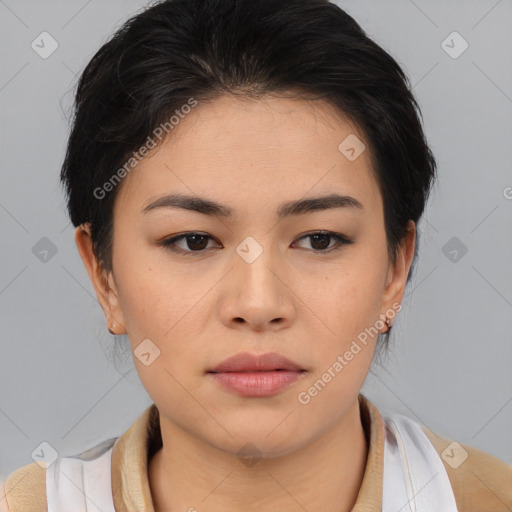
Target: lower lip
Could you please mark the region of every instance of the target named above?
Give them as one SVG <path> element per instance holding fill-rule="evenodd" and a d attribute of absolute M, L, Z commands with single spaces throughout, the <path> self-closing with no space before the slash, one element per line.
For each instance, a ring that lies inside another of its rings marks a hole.
<path fill-rule="evenodd" d="M 305 372 L 301 371 L 258 371 L 256 372 L 229 372 L 209 373 L 218 383 L 226 389 L 242 396 L 251 397 L 263 397 L 275 394 L 284 389 L 299 379 Z"/>

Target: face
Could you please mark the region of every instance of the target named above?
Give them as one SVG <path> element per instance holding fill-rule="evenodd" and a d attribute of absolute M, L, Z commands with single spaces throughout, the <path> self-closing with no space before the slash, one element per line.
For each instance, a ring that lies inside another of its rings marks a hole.
<path fill-rule="evenodd" d="M 91 253 L 89 237 L 78 227 L 76 240 L 109 323 L 116 322 L 116 334 L 127 332 L 140 379 L 160 412 L 161 421 L 177 427 L 197 439 L 234 454 L 249 440 L 268 454 L 284 454 L 312 442 L 340 422 L 356 401 L 373 357 L 378 333 L 388 330 L 382 319 L 400 305 L 414 247 L 414 224 L 394 266 L 388 262 L 382 198 L 372 172 L 369 146 L 354 160 L 338 148 L 349 135 L 364 141 L 364 135 L 340 116 L 326 103 L 267 97 L 261 100 L 243 100 L 224 97 L 208 103 L 200 103 L 183 117 L 165 142 L 124 178 L 114 206 L 113 271 L 108 277 L 108 287 L 98 277 L 98 265 Z M 229 357 L 244 351 L 256 355 L 275 351 L 305 369 L 292 384 L 269 396 L 242 396 L 225 388 L 207 372 Z M 168 194 L 182 194 L 218 203 L 224 209 L 209 212 L 151 204 Z M 348 196 L 360 207 L 332 202 L 316 208 L 282 208 L 283 204 L 331 195 Z"/>

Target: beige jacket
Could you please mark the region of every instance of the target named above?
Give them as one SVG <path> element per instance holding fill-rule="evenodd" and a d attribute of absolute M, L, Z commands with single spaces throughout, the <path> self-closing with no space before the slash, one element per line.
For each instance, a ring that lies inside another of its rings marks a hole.
<path fill-rule="evenodd" d="M 467 459 L 454 470 L 449 462 L 452 451 L 451 441 L 422 426 L 423 430 L 441 457 L 451 483 L 459 512 L 512 512 L 512 467 L 503 461 L 471 446 L 460 445 L 468 454 Z M 147 473 L 148 461 L 152 455 L 161 445 L 158 408 L 153 404 L 144 411 L 130 428 L 116 440 L 112 454 L 112 487 L 115 512 L 154 512 Z M 367 462 L 362 483 L 353 512 L 381 511 L 385 428 L 384 421 L 376 406 L 360 393 L 361 418 L 369 446 Z M 6 478 L 3 495 L 0 489 L 0 512 L 47 512 L 45 480 L 45 469 L 34 462 L 17 469 Z"/>

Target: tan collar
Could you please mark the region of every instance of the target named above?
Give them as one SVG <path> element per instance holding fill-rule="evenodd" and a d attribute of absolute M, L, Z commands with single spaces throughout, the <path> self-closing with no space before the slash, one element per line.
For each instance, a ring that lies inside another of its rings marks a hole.
<path fill-rule="evenodd" d="M 139 416 L 135 422 L 115 443 L 112 455 L 112 484 L 114 504 L 117 512 L 154 512 L 151 496 L 148 477 L 148 458 L 161 443 L 159 423 L 159 414 L 156 405 L 152 404 Z M 366 467 L 361 487 L 352 512 L 366 512 L 381 510 L 382 496 L 382 483 L 385 428 L 383 419 L 376 407 L 364 395 L 360 394 L 359 399 L 362 423 L 369 442 L 369 449 Z"/>

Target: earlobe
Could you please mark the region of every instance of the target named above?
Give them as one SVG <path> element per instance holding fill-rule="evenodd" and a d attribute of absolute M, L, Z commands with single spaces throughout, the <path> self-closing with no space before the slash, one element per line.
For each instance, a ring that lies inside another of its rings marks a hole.
<path fill-rule="evenodd" d="M 110 283 L 105 271 L 98 260 L 94 252 L 91 236 L 90 224 L 86 223 L 77 227 L 75 231 L 75 242 L 90 279 L 96 292 L 97 297 L 104 313 L 109 331 L 111 325 L 116 325 L 116 331 L 124 331 L 124 332 L 110 332 L 113 334 L 125 334 L 124 326 L 124 320 L 116 291 Z"/>

